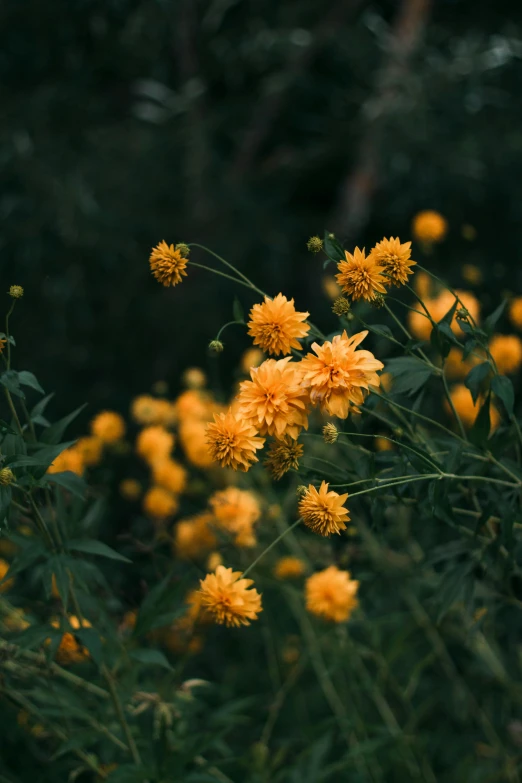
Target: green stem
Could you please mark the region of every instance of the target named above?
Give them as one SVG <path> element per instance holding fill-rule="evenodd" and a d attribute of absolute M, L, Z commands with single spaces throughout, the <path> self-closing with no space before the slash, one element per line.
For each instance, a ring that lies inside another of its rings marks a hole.
<path fill-rule="evenodd" d="M 441 376 L 444 388 L 446 398 L 454 416 L 459 428 L 462 439 L 467 440 L 465 428 L 453 402 L 444 371 L 444 364 Z"/>
<path fill-rule="evenodd" d="M 13 299 L 11 306 L 8 311 L 6 315 L 5 328 L 7 343 L 7 370 L 11 369 L 10 368 L 11 354 L 11 346 L 9 330 L 9 319 L 14 309 L 16 300 Z"/>
<path fill-rule="evenodd" d="M 196 247 L 203 250 L 213 256 L 223 264 L 233 271 L 243 279 L 248 285 L 248 286 L 264 296 L 268 296 L 266 294 L 255 286 L 246 275 L 245 275 L 233 265 L 225 259 L 216 253 L 205 246 L 201 245 L 197 243 L 189 243 L 188 247 Z"/>
<path fill-rule="evenodd" d="M 242 574 L 243 579 L 257 564 L 260 560 L 290 532 L 300 524 L 303 519 L 300 518 L 287 528 L 259 555 L 245 570 Z"/>
<path fill-rule="evenodd" d="M 388 313 L 406 336 L 409 340 L 413 340 L 412 336 L 407 329 L 397 317 L 387 303 L 385 301 L 384 306 Z M 419 347 L 417 350 L 425 362 L 431 367 L 438 370 L 432 363 L 422 349 Z"/>
<path fill-rule="evenodd" d="M 116 687 L 115 682 L 109 670 L 105 664 L 102 664 L 101 671 L 106 680 L 113 703 L 119 720 L 126 738 L 127 744 L 135 764 L 141 765 L 141 758 L 128 724 L 124 712 Z"/>
<path fill-rule="evenodd" d="M 233 325 L 240 325 L 244 326 L 245 325 L 244 321 L 237 321 L 236 320 L 228 322 L 221 327 L 216 337 L 215 338 L 216 341 L 219 341 L 222 333 L 228 326 Z"/>
<path fill-rule="evenodd" d="M 241 285 L 264 295 L 261 291 L 254 286 L 239 279 L 218 270 L 212 268 L 205 265 L 191 261 L 188 263 L 192 266 L 203 269 L 217 275 L 232 281 Z"/>

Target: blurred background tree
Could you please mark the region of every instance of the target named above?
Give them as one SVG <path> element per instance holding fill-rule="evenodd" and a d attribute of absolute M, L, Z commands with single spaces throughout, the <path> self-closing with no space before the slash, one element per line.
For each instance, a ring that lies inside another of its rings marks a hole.
<path fill-rule="evenodd" d="M 457 285 L 462 262 L 476 263 L 485 275 L 480 293 L 486 311 L 506 289 L 521 292 L 521 271 L 516 263 L 517 233 L 522 217 L 522 127 L 520 121 L 522 18 L 519 4 L 500 0 L 335 0 L 282 3 L 271 0 L 79 0 L 4 0 L 0 13 L 4 34 L 0 62 L 2 86 L 0 146 L 1 275 L 4 287 L 16 282 L 27 289 L 23 323 L 17 325 L 21 364 L 31 367 L 44 385 L 57 390 L 56 413 L 88 400 L 90 414 L 101 407 L 126 408 L 130 397 L 162 378 L 175 391 L 182 368 L 202 362 L 207 344 L 230 314 L 230 299 L 217 279 L 193 269 L 182 287 L 166 291 L 151 279 L 147 261 L 151 247 L 160 240 L 204 242 L 254 274 L 259 285 L 296 297 L 298 308 L 328 313 L 328 301 L 318 294 L 322 270 L 305 246 L 307 238 L 327 227 L 348 244 L 371 245 L 385 234 L 409 238 L 413 214 L 427 208 L 440 210 L 449 220 L 449 236 L 431 261 Z M 224 378 L 236 357 L 220 361 Z M 239 338 L 226 334 L 231 348 Z M 238 291 L 245 307 L 252 301 Z"/>

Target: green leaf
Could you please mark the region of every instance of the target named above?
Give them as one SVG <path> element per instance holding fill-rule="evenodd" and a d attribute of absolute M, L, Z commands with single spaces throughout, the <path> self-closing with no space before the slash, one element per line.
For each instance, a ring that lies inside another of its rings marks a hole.
<path fill-rule="evenodd" d="M 184 607 L 179 595 L 185 584 L 184 580 L 173 584 L 171 574 L 166 574 L 168 575 L 151 590 L 141 604 L 138 615 L 135 630 L 135 635 L 139 637 L 144 634 L 155 628 L 165 624 L 165 615 Z"/>
<path fill-rule="evenodd" d="M 420 390 L 428 380 L 435 370 L 421 360 L 414 357 L 400 357 L 386 362 L 386 371 L 391 373 L 393 377 L 393 383 L 392 394 L 406 394 L 410 396 L 414 394 Z"/>
<path fill-rule="evenodd" d="M 10 576 L 22 572 L 30 566 L 34 565 L 36 561 L 43 557 L 47 558 L 49 553 L 40 540 L 28 540 L 22 536 L 10 535 L 9 538 L 22 547 L 16 555 L 10 566 Z"/>
<path fill-rule="evenodd" d="M 52 425 L 42 433 L 41 438 L 42 441 L 49 444 L 58 444 L 60 441 L 66 429 L 77 417 L 86 406 L 86 404 L 84 404 L 71 413 Z"/>
<path fill-rule="evenodd" d="M 72 629 L 73 634 L 78 638 L 82 645 L 88 649 L 95 663 L 100 666 L 102 662 L 102 643 L 99 633 L 93 628 L 89 628 L 82 627 L 78 629 Z"/>
<path fill-rule="evenodd" d="M 509 417 L 513 415 L 515 395 L 513 385 L 511 381 L 508 377 L 500 375 L 495 375 L 492 380 L 491 385 L 492 392 L 501 399 Z"/>
<path fill-rule="evenodd" d="M 473 400 L 474 405 L 481 391 L 481 385 L 485 378 L 488 376 L 492 369 L 489 360 L 473 367 L 467 375 L 464 384 L 470 390 Z"/>
<path fill-rule="evenodd" d="M 17 371 L 12 370 L 8 370 L 3 373 L 0 377 L 0 383 L 12 394 L 25 400 L 25 396 L 20 387 L 20 383 Z"/>
<path fill-rule="evenodd" d="M 12 486 L 5 486 L 1 485 L 0 488 L 0 525 L 4 522 L 12 500 Z"/>
<path fill-rule="evenodd" d="M 387 325 L 379 324 L 372 324 L 369 328 L 370 332 L 389 339 L 392 338 L 393 340 L 393 334 L 391 330 Z"/>
<path fill-rule="evenodd" d="M 245 319 L 244 312 L 243 308 L 238 298 L 236 296 L 233 303 L 233 317 L 236 322 L 245 323 Z"/>
<path fill-rule="evenodd" d="M 83 499 L 87 489 L 87 485 L 83 478 L 70 471 L 64 471 L 64 472 L 48 474 L 46 476 L 47 482 L 59 485 L 70 492 L 74 495 Z"/>
<path fill-rule="evenodd" d="M 495 309 L 493 313 L 486 318 L 483 325 L 484 329 L 489 337 L 494 331 L 496 325 L 502 315 L 507 304 L 507 300 L 503 300 L 499 306 Z"/>
<path fill-rule="evenodd" d="M 491 394 L 488 393 L 487 397 L 478 414 L 473 426 L 470 431 L 469 436 L 470 441 L 475 445 L 482 448 L 487 442 L 489 436 L 491 423 L 490 420 L 490 404 Z"/>
<path fill-rule="evenodd" d="M 33 421 L 42 415 L 51 399 L 54 397 L 54 393 L 47 394 L 47 396 L 40 400 L 36 404 L 32 409 L 30 414 Z"/>
<path fill-rule="evenodd" d="M 103 542 L 92 539 L 87 539 L 83 540 L 73 540 L 67 543 L 70 550 L 99 556 L 128 563 L 131 563 L 132 561 L 121 555 Z"/>
<path fill-rule="evenodd" d="M 171 670 L 172 668 L 165 655 L 161 651 L 148 648 L 140 648 L 131 651 L 129 656 L 140 662 L 149 665 L 157 665 L 167 669 Z"/>
<path fill-rule="evenodd" d="M 34 374 L 28 371 L 20 371 L 18 374 L 18 378 L 20 385 L 27 386 L 43 394 L 45 393 Z"/>
<path fill-rule="evenodd" d="M 326 230 L 324 234 L 324 249 L 330 260 L 334 261 L 336 264 L 345 258 L 344 248 L 334 236 L 331 236 L 331 232 Z"/>

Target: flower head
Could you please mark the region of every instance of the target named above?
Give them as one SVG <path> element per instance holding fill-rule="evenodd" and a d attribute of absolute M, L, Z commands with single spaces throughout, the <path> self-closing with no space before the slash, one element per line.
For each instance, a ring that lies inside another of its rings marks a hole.
<path fill-rule="evenodd" d="M 326 443 L 332 444 L 336 442 L 339 436 L 339 432 L 335 424 L 331 423 L 326 423 L 322 429 L 323 438 Z"/>
<path fill-rule="evenodd" d="M 348 493 L 340 495 L 332 490 L 328 491 L 329 484 L 323 480 L 318 491 L 311 483 L 298 504 L 298 511 L 306 526 L 316 533 L 323 536 L 329 536 L 333 533 L 338 533 L 346 528 L 346 522 L 350 520 L 348 511 L 343 505 L 348 497 Z"/>
<path fill-rule="evenodd" d="M 207 382 L 206 376 L 203 370 L 197 367 L 189 367 L 183 372 L 182 379 L 184 385 L 191 389 L 200 389 L 204 388 Z"/>
<path fill-rule="evenodd" d="M 304 561 L 295 556 L 287 556 L 279 559 L 275 565 L 274 570 L 274 576 L 279 579 L 286 579 L 297 578 L 303 575 L 306 570 L 306 565 Z"/>
<path fill-rule="evenodd" d="M 310 326 L 304 322 L 308 316 L 309 312 L 299 312 L 295 310 L 293 299 L 289 301 L 286 297 L 280 293 L 273 300 L 266 297 L 262 304 L 255 304 L 250 312 L 250 320 L 248 324 L 248 334 L 254 338 L 254 345 L 259 345 L 263 351 L 271 355 L 290 354 L 292 348 L 301 349 L 301 344 L 297 338 L 303 338 L 308 334 Z"/>
<path fill-rule="evenodd" d="M 213 528 L 214 518 L 212 514 L 205 512 L 189 518 L 181 520 L 175 525 L 173 546 L 176 556 L 183 559 L 195 559 L 215 548 L 217 541 Z"/>
<path fill-rule="evenodd" d="M 442 241 L 446 235 L 448 226 L 446 219 L 438 212 L 431 210 L 426 210 L 416 214 L 413 221 L 412 228 L 413 235 L 417 240 L 428 244 Z"/>
<path fill-rule="evenodd" d="M 207 575 L 204 580 L 200 580 L 201 603 L 214 618 L 217 623 L 237 627 L 244 625 L 249 625 L 251 620 L 257 619 L 257 615 L 262 611 L 261 596 L 255 589 L 251 588 L 254 580 L 241 578 L 242 573 L 219 565 L 214 573 Z"/>
<path fill-rule="evenodd" d="M 286 436 L 296 440 L 302 428 L 308 427 L 306 390 L 302 388 L 298 363 L 293 362 L 288 357 L 280 360 L 268 359 L 258 367 L 251 370 L 251 381 L 245 381 L 240 384 L 240 392 L 237 399 L 239 415 L 257 428 L 262 435 L 273 435 L 280 440 Z"/>
<path fill-rule="evenodd" d="M 507 335 L 495 334 L 491 339 L 489 346 L 489 350 L 497 366 L 499 374 L 510 374 L 516 372 L 522 364 L 522 340 L 516 335 Z"/>
<path fill-rule="evenodd" d="M 210 342 L 208 346 L 210 352 L 218 354 L 224 351 L 224 347 L 223 343 L 219 340 L 216 339 L 211 341 Z"/>
<path fill-rule="evenodd" d="M 91 623 L 85 619 L 81 621 L 74 615 L 70 615 L 68 620 L 71 631 L 64 632 L 59 645 L 56 655 L 57 661 L 61 664 L 77 663 L 89 658 L 89 651 L 80 642 L 77 638 L 74 632 L 82 628 L 91 628 Z M 51 625 L 56 628 L 60 628 L 60 624 L 58 620 L 52 620 Z"/>
<path fill-rule="evenodd" d="M 147 394 L 138 396 L 132 401 L 131 408 L 131 415 L 134 421 L 143 426 L 158 424 L 162 424 L 166 425 L 172 423 L 173 415 L 173 408 L 170 402 L 164 399 L 159 399 Z"/>
<path fill-rule="evenodd" d="M 240 365 L 242 372 L 249 376 L 250 370 L 254 367 L 258 367 L 265 359 L 263 352 L 258 347 L 251 347 L 246 350 L 242 356 Z"/>
<path fill-rule="evenodd" d="M 522 329 L 522 296 L 520 296 L 512 299 L 509 305 L 508 312 L 509 318 L 514 327 L 518 329 Z"/>
<path fill-rule="evenodd" d="M 157 460 L 162 460 L 168 457 L 174 445 L 174 436 L 163 427 L 159 425 L 153 425 L 143 429 L 139 434 L 136 440 L 136 450 L 139 456 L 150 464 Z"/>
<path fill-rule="evenodd" d="M 253 527 L 261 515 L 259 501 L 253 493 L 233 487 L 229 487 L 213 494 L 209 501 L 217 526 L 234 535 L 236 545 L 248 547 L 256 545 L 256 540 Z"/>
<path fill-rule="evenodd" d="M 90 427 L 92 434 L 100 439 L 103 443 L 112 444 L 120 440 L 125 434 L 126 429 L 124 420 L 118 413 L 111 411 L 102 411 L 90 422 Z"/>
<path fill-rule="evenodd" d="M 21 298 L 24 294 L 24 290 L 22 286 L 18 285 L 12 285 L 9 290 L 9 294 L 12 298 L 17 299 Z"/>
<path fill-rule="evenodd" d="M 126 478 L 121 481 L 119 485 L 119 490 L 122 497 L 126 500 L 131 501 L 135 501 L 140 497 L 142 490 L 141 484 L 136 479 L 130 478 Z"/>
<path fill-rule="evenodd" d="M 336 279 L 343 291 L 355 300 L 362 299 L 371 301 L 377 293 L 386 294 L 385 286 L 387 281 L 383 274 L 384 270 L 377 262 L 373 254 L 366 257 L 365 251 L 356 247 L 353 255 L 345 250 L 346 260 L 341 260 L 338 265 L 338 272 Z"/>
<path fill-rule="evenodd" d="M 0 581 L 4 579 L 7 575 L 9 571 L 10 567 L 8 562 L 3 559 L 0 559 Z M 14 579 L 10 578 L 0 584 L 0 593 L 7 591 L 11 588 L 14 582 Z"/>
<path fill-rule="evenodd" d="M 162 487 L 175 495 L 179 495 L 184 491 L 187 481 L 187 472 L 183 465 L 168 457 L 154 462 L 152 466 L 153 476 L 156 485 Z"/>
<path fill-rule="evenodd" d="M 385 273 L 389 275 L 394 285 L 399 286 L 408 282 L 408 276 L 413 274 L 412 266 L 417 263 L 411 259 L 411 242 L 401 243 L 398 237 L 392 238 L 388 239 L 384 238 L 381 242 L 377 243 L 373 249 L 371 254 L 379 265 L 383 267 Z"/>
<path fill-rule="evenodd" d="M 173 494 L 163 487 L 159 486 L 152 486 L 145 494 L 143 500 L 143 509 L 147 515 L 155 519 L 165 519 L 175 514 L 178 509 L 179 505 L 177 498 Z"/>
<path fill-rule="evenodd" d="M 351 305 L 349 301 L 345 296 L 341 295 L 336 298 L 332 306 L 332 312 L 339 317 L 346 316 L 351 309 Z"/>
<path fill-rule="evenodd" d="M 319 236 L 315 235 L 310 237 L 307 243 L 307 247 L 309 251 L 313 253 L 317 253 L 321 251 L 323 247 L 323 240 Z"/>
<path fill-rule="evenodd" d="M 3 467 L 5 468 L 0 469 L 0 485 L 5 486 L 12 484 L 15 480 L 15 475 L 12 470 L 12 469 L 8 467 Z"/>
<path fill-rule="evenodd" d="M 52 474 L 70 471 L 80 476 L 83 474 L 84 468 L 84 460 L 79 450 L 73 446 L 62 451 L 54 460 L 47 470 L 47 474 Z"/>
<path fill-rule="evenodd" d="M 231 467 L 235 470 L 239 469 L 246 472 L 250 468 L 252 463 L 258 461 L 255 452 L 263 447 L 264 439 L 259 437 L 256 429 L 251 422 L 245 420 L 240 416 L 230 411 L 214 415 L 214 422 L 207 425 L 206 430 L 208 450 L 213 460 L 219 462 L 222 467 Z"/>
<path fill-rule="evenodd" d="M 349 572 L 340 570 L 335 566 L 331 566 L 314 574 L 307 579 L 305 588 L 306 594 L 306 607 L 309 612 L 324 619 L 339 623 L 347 621 L 358 603 L 357 594 L 359 582 L 351 579 Z"/>
<path fill-rule="evenodd" d="M 149 261 L 151 270 L 154 277 L 163 285 L 167 287 L 176 285 L 182 281 L 182 277 L 187 275 L 186 269 L 187 261 L 179 247 L 170 246 L 164 241 L 162 241 L 152 250 Z"/>
<path fill-rule="evenodd" d="M 341 335 L 336 335 L 331 342 L 326 340 L 321 347 L 316 342 L 311 347 L 315 354 L 309 352 L 299 364 L 304 384 L 308 387 L 312 404 L 319 404 L 325 412 L 343 419 L 347 417 L 351 406 L 363 404 L 365 394 L 371 387 L 379 387 L 379 377 L 376 372 L 385 366 L 370 352 L 356 348 L 369 333 L 365 331 L 356 334 L 349 338 L 345 330 Z"/>
<path fill-rule="evenodd" d="M 279 480 L 291 469 L 298 470 L 299 466 L 299 459 L 302 457 L 304 449 L 303 445 L 289 438 L 281 441 L 274 441 L 270 446 L 264 464 L 270 472 L 274 479 Z"/>
<path fill-rule="evenodd" d="M 95 436 L 84 436 L 77 441 L 75 448 L 80 454 L 86 467 L 91 467 L 96 465 L 101 461 L 103 450 L 103 441 L 99 438 Z"/>

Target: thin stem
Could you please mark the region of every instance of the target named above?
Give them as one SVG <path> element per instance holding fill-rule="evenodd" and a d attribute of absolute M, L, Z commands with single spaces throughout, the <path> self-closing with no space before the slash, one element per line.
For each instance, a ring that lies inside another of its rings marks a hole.
<path fill-rule="evenodd" d="M 410 451 L 427 462 L 433 468 L 441 473 L 442 473 L 440 467 L 415 449 L 407 445 L 385 435 L 375 434 L 352 433 L 344 432 L 340 432 L 339 435 L 343 435 L 348 437 L 352 437 L 373 438 L 373 439 L 380 438 L 390 442 L 400 447 Z"/>
<path fill-rule="evenodd" d="M 204 265 L 191 261 L 188 263 L 192 266 L 203 269 L 217 275 L 225 278 L 241 285 L 264 295 L 261 291 L 254 286 L 239 279 L 220 271 Z"/>
<path fill-rule="evenodd" d="M 397 317 L 389 306 L 385 301 L 384 306 L 388 313 L 410 341 L 414 339 L 407 329 Z M 426 363 L 433 367 L 434 366 L 422 349 L 419 347 L 417 350 L 422 357 Z"/>
<path fill-rule="evenodd" d="M 253 289 L 265 296 L 267 296 L 265 293 L 256 287 L 254 285 L 247 276 L 225 259 L 216 253 L 205 246 L 201 245 L 197 243 L 189 243 L 188 247 L 196 247 L 203 250 L 213 256 L 223 264 L 233 271 L 238 275 Z"/>
<path fill-rule="evenodd" d="M 242 575 L 243 579 L 257 564 L 270 550 L 290 532 L 300 524 L 303 519 L 300 518 L 287 528 L 259 555 L 245 570 Z"/>
<path fill-rule="evenodd" d="M 135 764 L 140 765 L 141 761 L 140 755 L 131 732 L 127 721 L 124 712 L 116 687 L 114 679 L 106 665 L 102 663 L 101 671 L 106 680 L 116 712 L 126 738 L 127 744 Z"/>
<path fill-rule="evenodd" d="M 235 320 L 228 322 L 221 327 L 215 339 L 217 341 L 219 340 L 222 333 L 228 326 L 233 325 L 244 325 L 246 324 L 242 321 L 238 321 Z"/>
<path fill-rule="evenodd" d="M 459 428 L 462 439 L 467 440 L 466 433 L 462 420 L 457 411 L 452 398 L 448 385 L 446 376 L 443 370 L 441 376 L 444 387 L 445 395 Z M 443 369 L 444 371 L 444 364 Z"/>
<path fill-rule="evenodd" d="M 6 315 L 5 328 L 6 335 L 7 341 L 7 370 L 11 369 L 10 368 L 11 356 L 11 346 L 9 330 L 9 319 L 14 309 L 16 300 L 14 298 Z"/>
<path fill-rule="evenodd" d="M 10 393 L 8 389 L 4 387 L 5 394 L 11 413 L 21 437 L 23 437 L 23 430 L 17 413 Z"/>
<path fill-rule="evenodd" d="M 420 476 L 416 476 L 400 477 L 400 480 L 381 485 L 363 490 L 350 494 L 350 499 L 354 497 L 364 495 L 375 491 L 409 483 L 423 480 L 438 479 L 445 477 L 444 474 L 436 473 L 438 474 L 427 474 Z"/>

